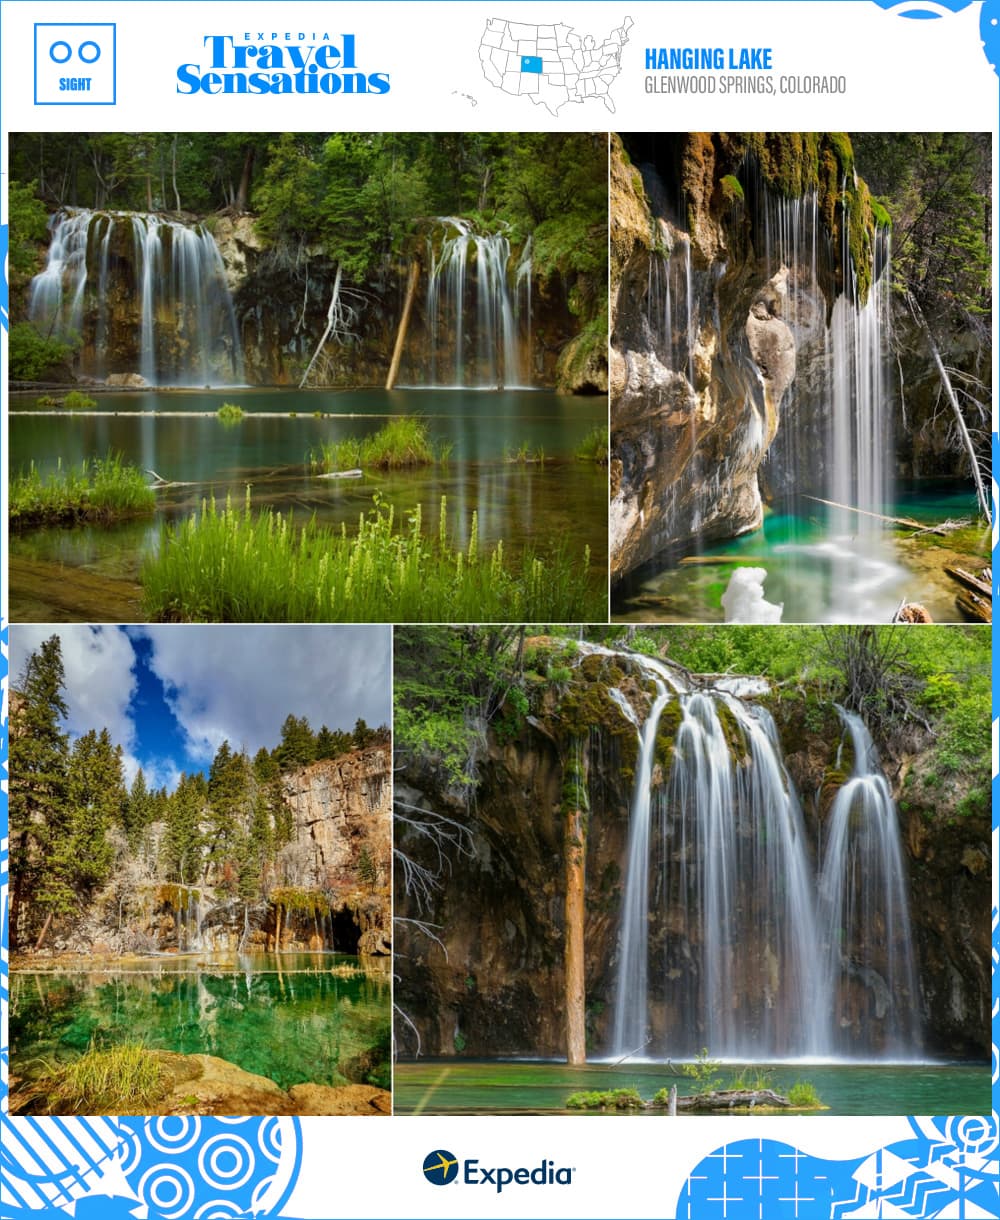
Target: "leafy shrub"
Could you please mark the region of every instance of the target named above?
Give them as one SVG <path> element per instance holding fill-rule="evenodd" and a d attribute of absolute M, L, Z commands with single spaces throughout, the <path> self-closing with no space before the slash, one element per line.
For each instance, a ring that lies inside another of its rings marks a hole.
<path fill-rule="evenodd" d="M 67 362 L 74 350 L 74 345 L 57 339 L 43 337 L 30 322 L 19 322 L 10 327 L 8 343 L 9 363 L 9 378 L 14 381 L 38 381 L 50 367 Z"/>

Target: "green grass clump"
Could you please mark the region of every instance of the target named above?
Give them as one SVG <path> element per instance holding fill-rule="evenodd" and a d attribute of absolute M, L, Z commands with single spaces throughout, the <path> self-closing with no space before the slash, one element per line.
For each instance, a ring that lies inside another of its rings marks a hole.
<path fill-rule="evenodd" d="M 823 1105 L 814 1085 L 810 1082 L 804 1081 L 798 1081 L 788 1091 L 788 1099 L 794 1108 L 815 1108 Z"/>
<path fill-rule="evenodd" d="M 223 424 L 234 424 L 243 420 L 244 413 L 241 407 L 235 404 L 226 402 L 217 410 L 217 417 Z"/>
<path fill-rule="evenodd" d="M 609 460 L 609 431 L 607 425 L 598 425 L 589 432 L 574 452 L 574 456 L 578 460 L 594 462 L 599 465 L 606 466 Z"/>
<path fill-rule="evenodd" d="M 106 1049 L 92 1048 L 57 1072 L 49 1098 L 51 1112 L 96 1115 L 114 1115 L 125 1112 L 143 1113 L 166 1092 L 167 1083 L 161 1065 L 154 1055 L 139 1043 L 125 1043 Z"/>
<path fill-rule="evenodd" d="M 361 515 L 355 536 L 312 523 L 299 527 L 291 518 L 268 508 L 253 516 L 249 488 L 242 512 L 228 499 L 221 510 L 214 500 L 203 502 L 201 512 L 176 526 L 165 524 L 158 553 L 148 558 L 141 571 L 147 612 L 156 621 L 304 622 L 533 622 L 590 621 L 604 612 L 601 591 L 589 577 L 589 547 L 576 562 L 556 548 L 543 557 L 528 551 L 509 561 L 501 540 L 490 552 L 479 548 L 477 515 L 473 512 L 468 545 L 459 548 L 449 538 L 446 498 L 441 500 L 436 534 L 424 534 L 420 506 L 398 525 L 393 507 L 375 495 L 372 510 Z"/>
<path fill-rule="evenodd" d="M 599 1091 L 583 1091 L 572 1094 L 567 1098 L 566 1107 L 572 1109 L 612 1109 L 623 1110 L 644 1108 L 645 1104 L 641 1096 L 635 1088 L 630 1087 Z"/>
<path fill-rule="evenodd" d="M 310 464 L 313 469 L 325 473 L 361 468 L 385 470 L 408 469 L 446 461 L 451 447 L 442 447 L 436 452 L 428 437 L 427 426 L 422 420 L 411 417 L 402 417 L 390 421 L 374 435 L 360 438 L 348 438 L 335 442 L 323 442 L 319 449 L 310 453 Z"/>
<path fill-rule="evenodd" d="M 51 408 L 60 406 L 62 400 L 56 397 L 49 395 L 43 395 L 35 399 L 35 405 L 40 408 Z"/>
<path fill-rule="evenodd" d="M 153 510 L 156 502 L 155 494 L 138 468 L 123 463 L 119 455 L 113 454 L 105 458 L 83 462 L 78 469 L 60 467 L 44 480 L 32 462 L 27 472 L 14 476 L 9 485 L 9 519 L 12 524 L 29 525 L 51 523 L 77 519 L 106 521 Z"/>
<path fill-rule="evenodd" d="M 505 450 L 504 459 L 506 463 L 523 465 L 534 464 L 544 465 L 545 461 L 544 449 L 540 446 L 537 451 L 531 450 L 525 441 L 517 451 Z"/>
<path fill-rule="evenodd" d="M 72 390 L 66 395 L 62 401 L 62 407 L 73 410 L 91 410 L 97 407 L 97 400 L 77 390 Z"/>

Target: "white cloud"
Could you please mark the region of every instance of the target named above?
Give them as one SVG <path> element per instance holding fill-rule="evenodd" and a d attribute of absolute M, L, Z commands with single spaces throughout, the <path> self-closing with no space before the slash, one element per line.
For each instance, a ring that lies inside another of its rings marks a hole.
<path fill-rule="evenodd" d="M 125 632 L 116 626 L 16 625 L 11 627 L 11 683 L 16 686 L 28 656 L 53 635 L 59 635 L 66 682 L 64 696 L 68 707 L 67 728 L 75 738 L 93 728 L 107 728 L 113 741 L 128 751 L 135 745 L 134 734 L 135 726 L 129 714 L 129 704 L 137 682 L 132 669 L 135 659 L 131 644 Z"/>
<path fill-rule="evenodd" d="M 281 725 L 288 713 L 307 717 L 311 725 L 350 728 L 359 716 L 373 726 L 390 721 L 391 629 L 384 626 L 193 626 L 181 625 L 130 629 L 152 640 L 151 668 L 163 682 L 169 704 L 188 740 L 191 755 L 207 763 L 224 740 L 253 753 L 262 746 L 271 748 L 279 742 Z"/>

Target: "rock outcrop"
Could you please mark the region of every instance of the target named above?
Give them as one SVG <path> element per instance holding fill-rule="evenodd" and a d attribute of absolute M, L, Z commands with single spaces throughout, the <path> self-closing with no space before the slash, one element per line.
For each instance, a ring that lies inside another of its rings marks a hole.
<path fill-rule="evenodd" d="M 762 524 L 763 499 L 818 484 L 825 468 L 824 395 L 811 393 L 826 366 L 825 329 L 834 299 L 848 281 L 857 300 L 865 300 L 875 272 L 872 211 L 867 188 L 854 174 L 850 141 L 837 133 L 794 135 L 776 134 L 686 133 L 613 138 L 611 162 L 611 404 L 612 432 L 611 576 L 614 583 L 663 552 L 682 553 L 693 545 L 736 536 Z"/>

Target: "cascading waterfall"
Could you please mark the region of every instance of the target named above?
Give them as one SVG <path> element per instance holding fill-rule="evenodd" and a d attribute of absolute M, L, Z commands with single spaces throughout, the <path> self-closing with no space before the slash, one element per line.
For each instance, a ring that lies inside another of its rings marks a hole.
<path fill-rule="evenodd" d="M 836 259 L 821 219 L 817 191 L 790 199 L 769 186 L 755 164 L 747 160 L 739 174 L 745 185 L 749 231 L 760 270 L 757 288 L 780 282 L 780 318 L 793 332 L 798 368 L 779 409 L 777 434 L 767 456 L 766 483 L 776 497 L 810 494 L 862 511 L 831 510 L 831 534 L 835 540 L 824 552 L 835 567 L 844 560 L 832 584 L 873 590 L 896 575 L 879 550 L 885 526 L 874 514 L 884 514 L 893 501 L 892 378 L 890 360 L 891 241 L 888 229 L 878 226 L 872 236 L 874 276 L 867 298 L 862 304 L 848 242 L 850 215 L 843 215 L 842 281 L 830 308 L 827 300 Z M 701 316 L 710 295 L 706 271 L 692 266 L 691 236 L 664 219 L 658 221 L 665 248 L 650 254 L 645 314 L 649 345 L 664 366 L 695 384 L 693 358 L 703 327 L 711 324 L 709 342 L 718 331 L 719 318 Z M 746 412 L 741 450 L 750 461 L 764 449 L 759 410 Z M 839 606 L 830 616 L 838 621 L 884 617 L 883 608 L 867 601 L 863 605 Z M 733 359 L 758 377 L 739 330 L 727 335 Z M 654 171 L 646 167 L 643 180 L 652 199 L 663 195 Z M 710 474 L 691 467 L 684 478 L 697 486 Z M 696 510 L 688 529 L 694 535 L 700 527 Z M 718 260 L 712 270 L 724 275 L 725 264 Z"/>
<path fill-rule="evenodd" d="M 426 313 L 430 344 L 430 384 L 456 387 L 513 388 L 529 383 L 531 332 L 531 243 L 529 238 L 515 266 L 509 240 L 504 234 L 478 235 L 462 217 L 439 218 L 438 225 L 444 232 L 443 238 L 432 235 L 428 244 L 429 268 Z"/>
<path fill-rule="evenodd" d="M 243 358 L 236 317 L 221 255 L 210 232 L 201 224 L 191 226 L 153 214 L 63 210 L 50 220 L 51 240 L 45 269 L 31 281 L 28 315 L 41 332 L 80 341 L 80 370 L 93 377 L 137 372 L 151 385 L 184 385 L 231 384 L 243 381 Z"/>
<path fill-rule="evenodd" d="M 669 250 L 659 249 L 650 256 L 647 292 L 647 317 L 652 345 L 665 367 L 673 371 L 684 373 L 692 384 L 694 380 L 693 365 L 694 350 L 697 339 L 697 317 L 693 300 L 691 246 L 689 236 L 670 226 L 666 226 L 672 244 Z"/>
<path fill-rule="evenodd" d="M 920 1034 L 906 888 L 895 810 L 867 732 L 859 719 L 843 713 L 854 743 L 855 774 L 840 792 L 829 816 L 828 840 L 821 869 L 811 861 L 799 799 L 784 764 L 774 721 L 765 709 L 745 701 L 760 689 L 723 680 L 707 690 L 696 690 L 670 672 L 658 662 L 633 657 L 657 688 L 651 711 L 642 727 L 630 813 L 610 1057 L 690 1057 L 706 1046 L 712 1056 L 746 1060 L 846 1057 L 890 1052 L 900 1058 L 920 1053 Z M 656 747 L 665 715 L 677 725 L 671 745 Z"/>
<path fill-rule="evenodd" d="M 870 733 L 859 716 L 837 708 L 850 739 L 854 762 L 851 776 L 838 793 L 830 813 L 820 888 L 820 925 L 830 935 L 823 949 L 824 973 L 830 993 L 825 1010 L 831 1014 L 830 1044 L 834 1053 L 848 1054 L 874 1018 L 884 1030 L 882 1053 L 890 1058 L 911 1056 L 920 1043 L 919 995 L 910 925 L 905 868 L 900 841 L 897 812 Z"/>

